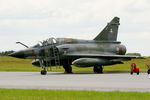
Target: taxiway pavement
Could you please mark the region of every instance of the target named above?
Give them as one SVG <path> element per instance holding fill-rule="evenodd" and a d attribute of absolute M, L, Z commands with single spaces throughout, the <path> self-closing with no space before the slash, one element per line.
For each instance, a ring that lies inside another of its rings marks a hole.
<path fill-rule="evenodd" d="M 140 75 L 135 75 L 137 74 L 131 75 L 128 73 L 106 73 L 102 74 L 84 73 L 65 74 L 62 72 L 48 72 L 48 74 L 46 75 L 40 75 L 40 73 L 38 72 L 0 72 L 0 88 L 12 88 L 31 89 L 56 89 L 75 90 L 85 90 L 104 91 L 131 91 L 146 92 L 150 92 L 150 75 L 149 75 L 146 73 L 140 73 Z"/>

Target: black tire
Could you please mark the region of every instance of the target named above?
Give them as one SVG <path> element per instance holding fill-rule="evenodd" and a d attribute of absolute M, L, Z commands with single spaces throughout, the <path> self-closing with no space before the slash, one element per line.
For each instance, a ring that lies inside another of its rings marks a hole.
<path fill-rule="evenodd" d="M 65 68 L 65 73 L 72 73 L 72 69 L 71 65 L 63 65 L 64 70 Z"/>
<path fill-rule="evenodd" d="M 98 67 L 94 66 L 93 71 L 94 73 L 98 72 L 96 70 L 98 69 L 96 68 Z"/>
<path fill-rule="evenodd" d="M 137 72 L 137 75 L 139 75 L 139 72 Z"/>
<path fill-rule="evenodd" d="M 133 75 L 133 72 L 129 73 L 132 75 Z"/>
<path fill-rule="evenodd" d="M 150 74 L 150 70 L 148 70 L 147 73 Z"/>
<path fill-rule="evenodd" d="M 47 71 L 46 70 L 42 70 L 41 73 L 41 75 L 46 75 L 47 73 Z"/>
<path fill-rule="evenodd" d="M 96 73 L 103 73 L 103 69 L 102 66 L 94 66 L 93 71 Z"/>

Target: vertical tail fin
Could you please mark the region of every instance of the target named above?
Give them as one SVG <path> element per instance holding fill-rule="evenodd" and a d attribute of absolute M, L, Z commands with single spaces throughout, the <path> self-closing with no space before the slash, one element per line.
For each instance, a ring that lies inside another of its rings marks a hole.
<path fill-rule="evenodd" d="M 118 28 L 120 24 L 119 22 L 120 18 L 116 17 L 114 17 L 110 23 L 108 23 L 106 27 L 101 31 L 99 35 L 94 38 L 94 40 L 103 41 L 117 41 L 118 29 Z"/>

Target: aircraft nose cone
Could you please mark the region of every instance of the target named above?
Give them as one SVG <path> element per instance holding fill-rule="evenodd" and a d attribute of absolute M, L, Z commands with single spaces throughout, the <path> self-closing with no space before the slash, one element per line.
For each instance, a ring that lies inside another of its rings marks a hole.
<path fill-rule="evenodd" d="M 25 58 L 24 53 L 21 51 L 17 52 L 15 52 L 8 55 L 9 56 L 19 58 Z"/>

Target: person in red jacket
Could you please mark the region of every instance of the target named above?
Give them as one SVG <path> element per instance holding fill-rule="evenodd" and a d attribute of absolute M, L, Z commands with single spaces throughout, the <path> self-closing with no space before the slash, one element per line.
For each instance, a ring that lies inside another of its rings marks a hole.
<path fill-rule="evenodd" d="M 140 69 L 135 65 L 137 64 L 133 63 L 131 65 L 131 76 L 134 72 L 138 74 L 136 75 L 139 75 Z"/>

